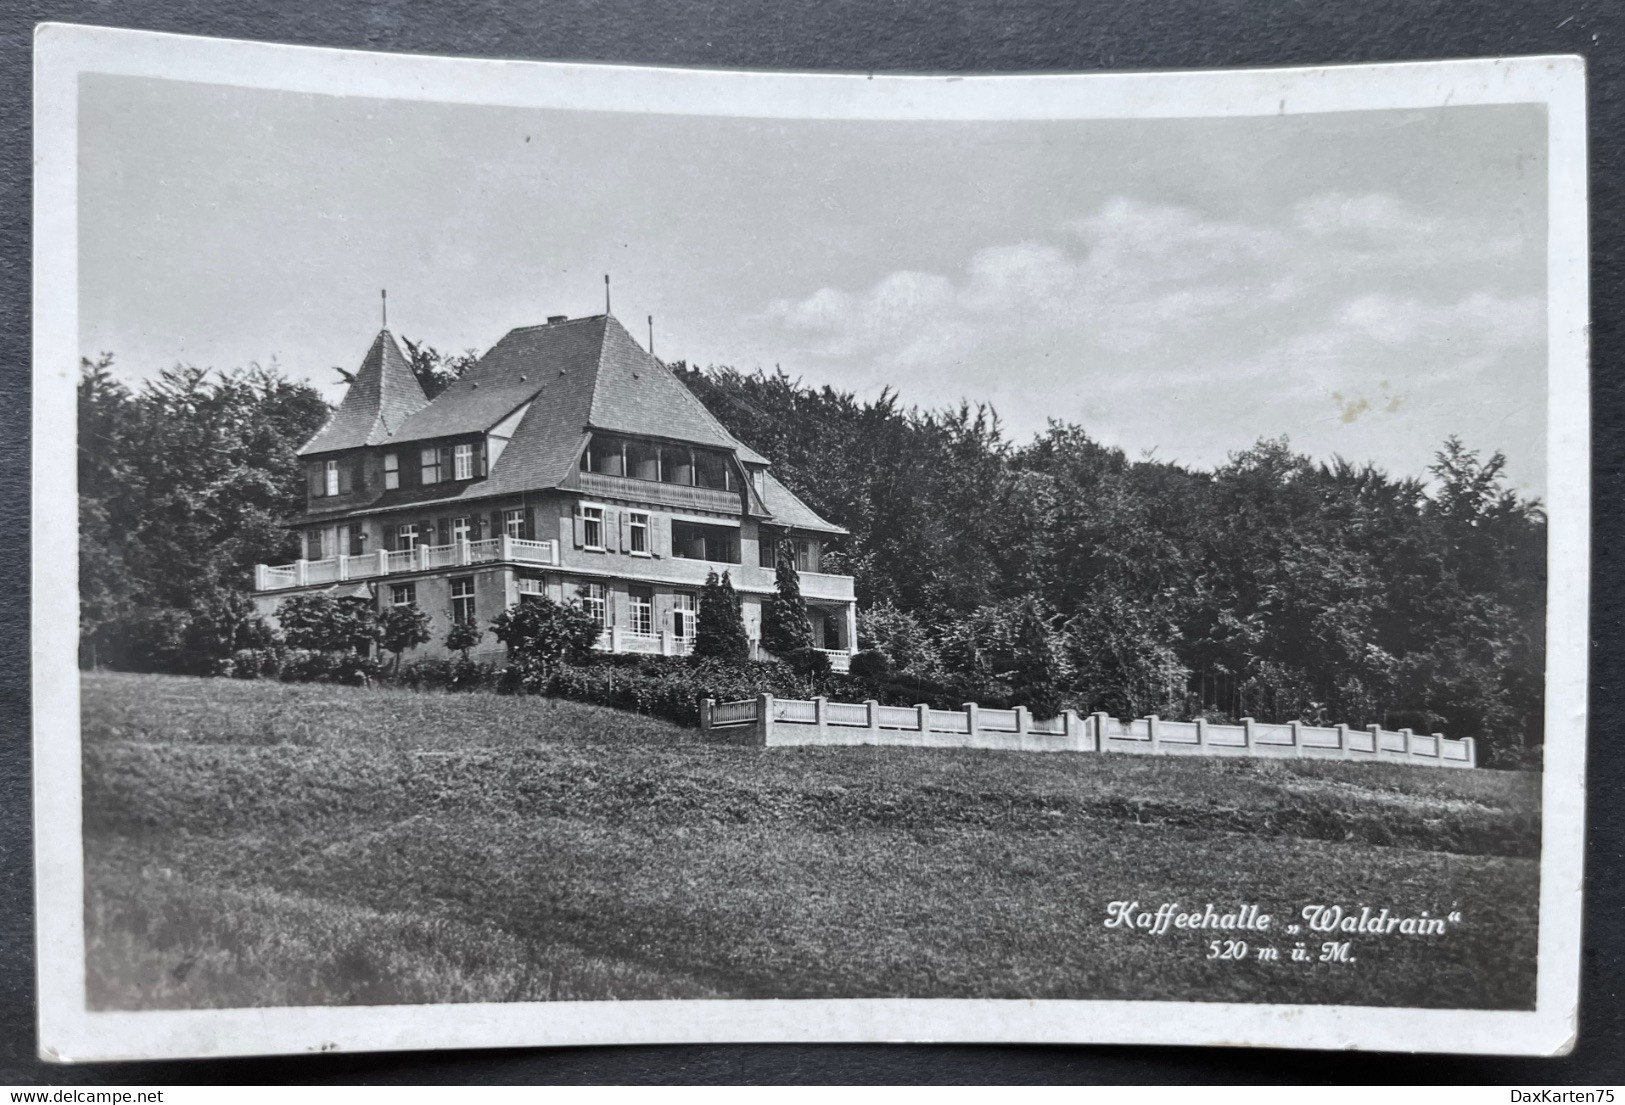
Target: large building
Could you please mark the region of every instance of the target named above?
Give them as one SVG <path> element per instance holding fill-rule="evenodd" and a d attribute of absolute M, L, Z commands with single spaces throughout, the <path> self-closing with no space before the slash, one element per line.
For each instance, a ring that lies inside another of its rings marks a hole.
<path fill-rule="evenodd" d="M 289 594 L 319 590 L 370 598 L 381 607 L 415 602 L 433 618 L 433 655 L 455 620 L 486 626 L 495 615 L 529 595 L 581 601 L 603 626 L 601 649 L 681 656 L 693 645 L 699 588 L 711 570 L 731 572 L 752 641 L 760 641 L 762 601 L 774 590 L 773 556 L 780 542 L 792 542 L 816 642 L 842 670 L 856 645 L 853 579 L 820 570 L 825 542 L 846 532 L 823 519 L 773 477 L 766 459 L 730 435 L 671 371 L 638 345 L 613 316 L 601 315 L 514 329 L 432 402 L 426 398 L 393 335 L 379 332 L 334 416 L 299 452 L 307 467 L 307 510 L 289 524 L 300 533 L 305 556 L 294 563 L 256 568 L 255 600 L 268 618 Z M 480 651 L 501 648 L 487 635 Z"/>

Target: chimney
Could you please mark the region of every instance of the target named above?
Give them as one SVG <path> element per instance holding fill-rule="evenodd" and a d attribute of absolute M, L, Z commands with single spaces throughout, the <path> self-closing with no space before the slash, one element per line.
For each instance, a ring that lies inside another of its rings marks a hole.
<path fill-rule="evenodd" d="M 553 315 L 547 317 L 547 324 L 552 325 L 568 321 L 568 315 Z"/>

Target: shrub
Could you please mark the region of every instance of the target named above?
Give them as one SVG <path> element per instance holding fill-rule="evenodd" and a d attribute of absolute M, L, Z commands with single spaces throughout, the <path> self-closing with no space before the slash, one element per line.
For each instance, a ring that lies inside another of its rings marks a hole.
<path fill-rule="evenodd" d="M 327 682 L 357 685 L 377 680 L 383 674 L 384 666 L 379 659 L 350 651 L 322 651 L 296 648 L 287 650 L 278 677 L 285 682 Z"/>
<path fill-rule="evenodd" d="M 234 652 L 230 659 L 229 670 L 223 673 L 238 679 L 275 679 L 280 676 L 283 668 L 285 650 L 273 647 L 240 649 Z"/>
<path fill-rule="evenodd" d="M 493 634 L 507 646 L 508 660 L 504 685 L 510 689 L 540 690 L 556 665 L 567 662 L 578 662 L 590 656 L 600 633 L 598 622 L 577 602 L 559 603 L 543 596 L 523 599 L 519 604 L 504 611 L 492 623 Z"/>
<path fill-rule="evenodd" d="M 698 701 L 707 697 L 720 701 L 754 698 L 759 692 L 798 697 L 805 685 L 785 664 L 774 662 L 749 662 L 738 664 L 706 659 L 648 658 L 636 666 L 617 664 L 559 665 L 547 682 L 548 693 L 569 699 L 654 715 L 685 725 L 698 725 Z"/>
<path fill-rule="evenodd" d="M 849 673 L 856 678 L 877 681 L 884 680 L 892 674 L 892 663 L 886 653 L 876 649 L 870 649 L 854 654 L 849 665 Z"/>
<path fill-rule="evenodd" d="M 454 622 L 447 634 L 444 644 L 447 649 L 459 652 L 464 663 L 470 662 L 468 654 L 471 649 L 479 645 L 485 634 L 485 630 L 473 622 Z"/>
<path fill-rule="evenodd" d="M 426 643 L 431 639 L 429 615 L 414 602 L 407 604 L 388 607 L 380 617 L 380 645 L 395 654 L 395 668 L 399 668 L 403 652 L 407 650 Z"/>
<path fill-rule="evenodd" d="M 809 646 L 796 649 L 781 657 L 786 666 L 804 678 L 817 679 L 830 675 L 831 665 L 828 655 L 817 649 Z"/>
<path fill-rule="evenodd" d="M 287 643 L 294 648 L 335 653 L 368 651 L 378 639 L 381 629 L 376 612 L 368 599 L 357 597 L 336 597 L 326 594 L 317 593 L 292 596 L 278 605 L 277 616 Z"/>

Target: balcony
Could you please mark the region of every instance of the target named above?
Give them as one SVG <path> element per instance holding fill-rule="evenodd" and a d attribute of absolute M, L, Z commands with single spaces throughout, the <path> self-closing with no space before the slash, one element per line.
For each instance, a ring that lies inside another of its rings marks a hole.
<path fill-rule="evenodd" d="M 500 562 L 556 567 L 560 563 L 558 541 L 528 541 L 505 535 L 478 541 L 461 541 L 439 546 L 419 545 L 410 550 L 398 551 L 385 550 L 353 556 L 345 555 L 315 560 L 300 560 L 288 565 L 257 565 L 255 571 L 255 591 L 270 591 L 485 563 Z"/>

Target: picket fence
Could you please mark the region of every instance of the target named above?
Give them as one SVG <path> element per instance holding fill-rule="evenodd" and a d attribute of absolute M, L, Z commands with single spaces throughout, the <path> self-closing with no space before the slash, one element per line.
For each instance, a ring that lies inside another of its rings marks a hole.
<path fill-rule="evenodd" d="M 723 702 L 701 701 L 701 728 L 725 732 L 741 740 L 766 747 L 818 745 L 880 745 L 987 748 L 1028 751 L 1121 752 L 1130 754 L 1333 759 L 1396 762 L 1451 768 L 1475 768 L 1477 752 L 1472 738 L 1450 739 L 1440 735 L 1347 726 L 1319 727 L 1297 722 L 1270 724 L 1243 717 L 1240 725 L 1168 721 L 1152 716 L 1123 723 L 1103 712 L 1084 716 L 1069 710 L 1052 719 L 1036 720 L 1022 707 L 1002 711 L 967 703 L 962 710 L 883 706 L 872 700 L 862 703 L 788 699 L 762 694 L 753 699 Z"/>

